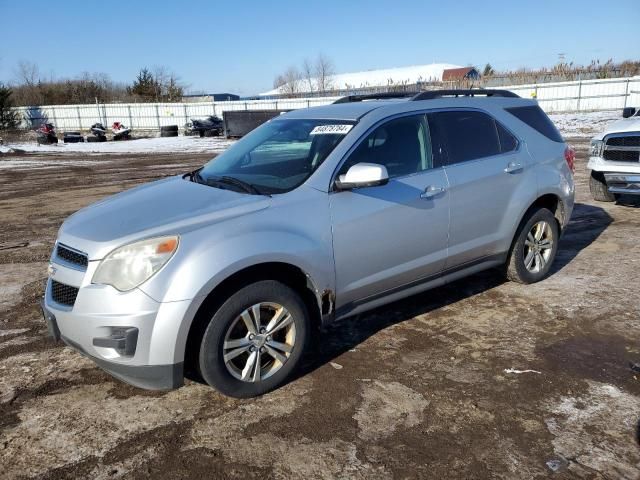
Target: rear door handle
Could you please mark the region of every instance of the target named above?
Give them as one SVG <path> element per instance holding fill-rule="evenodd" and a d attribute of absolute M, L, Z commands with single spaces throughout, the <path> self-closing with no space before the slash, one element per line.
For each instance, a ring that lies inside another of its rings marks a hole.
<path fill-rule="evenodd" d="M 504 170 L 505 173 L 513 174 L 514 173 L 518 173 L 522 171 L 524 166 L 520 163 L 514 162 L 510 162 Z"/>
<path fill-rule="evenodd" d="M 447 190 L 443 187 L 439 186 L 432 186 L 434 185 L 427 187 L 420 195 L 421 200 L 422 199 L 430 199 L 440 194 L 445 192 Z"/>

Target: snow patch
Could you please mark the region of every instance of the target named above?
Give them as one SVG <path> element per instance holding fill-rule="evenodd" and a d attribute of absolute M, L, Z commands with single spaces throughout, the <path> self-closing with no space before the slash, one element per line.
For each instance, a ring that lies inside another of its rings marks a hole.
<path fill-rule="evenodd" d="M 637 446 L 631 437 L 636 428 L 637 414 L 640 409 L 640 398 L 624 391 L 613 385 L 588 381 L 588 391 L 578 397 L 563 396 L 558 400 L 548 405 L 551 413 L 545 420 L 548 430 L 554 437 L 552 442 L 556 455 L 588 470 L 600 472 L 607 478 L 638 478 L 638 471 L 637 467 L 640 463 L 640 455 Z"/>
<path fill-rule="evenodd" d="M 621 113 L 619 110 L 608 111 L 581 112 L 559 113 L 553 113 L 549 114 L 550 119 L 553 121 L 564 137 L 591 137 L 605 130 L 607 125 L 621 118 Z"/>
<path fill-rule="evenodd" d="M 103 154 L 110 153 L 114 154 L 145 153 L 218 153 L 224 151 L 236 141 L 223 138 L 209 137 L 204 138 L 184 136 L 164 137 L 137 139 L 125 141 L 111 141 L 99 143 L 61 143 L 50 145 L 38 145 L 34 143 L 19 143 L 0 146 L 0 152 L 11 153 L 14 149 L 30 153 L 56 153 L 63 154 L 70 153 Z"/>

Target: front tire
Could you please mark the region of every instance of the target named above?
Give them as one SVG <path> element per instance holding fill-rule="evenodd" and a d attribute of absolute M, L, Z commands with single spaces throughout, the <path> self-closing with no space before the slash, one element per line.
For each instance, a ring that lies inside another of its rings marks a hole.
<path fill-rule="evenodd" d="M 308 342 L 310 331 L 310 317 L 304 302 L 294 290 L 277 281 L 268 280 L 254 283 L 241 289 L 227 299 L 216 312 L 212 312 L 212 318 L 204 333 L 200 346 L 199 365 L 203 379 L 211 386 L 228 396 L 243 398 L 258 396 L 274 389 L 286 382 L 298 365 Z"/>
<path fill-rule="evenodd" d="M 542 208 L 529 215 L 527 220 L 518 231 L 517 235 L 513 243 L 507 264 L 506 273 L 507 279 L 518 283 L 527 284 L 538 282 L 547 276 L 557 252 L 559 236 L 559 228 L 557 220 L 547 208 Z"/>
<path fill-rule="evenodd" d="M 604 176 L 601 172 L 597 172 L 592 170 L 589 181 L 589 186 L 591 194 L 594 200 L 604 202 L 612 202 L 616 200 L 616 195 L 610 192 L 606 183 Z"/>

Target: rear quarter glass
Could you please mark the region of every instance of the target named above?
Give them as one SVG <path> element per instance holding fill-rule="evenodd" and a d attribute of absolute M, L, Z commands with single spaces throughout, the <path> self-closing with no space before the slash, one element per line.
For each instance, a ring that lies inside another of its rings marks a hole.
<path fill-rule="evenodd" d="M 564 143 L 564 140 L 556 127 L 550 119 L 539 106 L 534 105 L 532 106 L 527 106 L 507 108 L 505 110 L 549 139 L 555 142 Z"/>

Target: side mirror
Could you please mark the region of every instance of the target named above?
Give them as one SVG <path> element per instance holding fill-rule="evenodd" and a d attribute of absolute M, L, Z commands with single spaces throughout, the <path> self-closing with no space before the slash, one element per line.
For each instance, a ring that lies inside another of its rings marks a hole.
<path fill-rule="evenodd" d="M 335 186 L 337 190 L 348 190 L 358 188 L 378 186 L 388 183 L 389 179 L 388 173 L 386 167 L 378 164 L 364 163 L 359 163 L 349 168 L 346 174 L 340 175 L 335 182 Z"/>
<path fill-rule="evenodd" d="M 623 109 L 622 116 L 624 118 L 628 118 L 633 116 L 636 112 L 636 108 L 632 107 L 627 107 Z"/>

